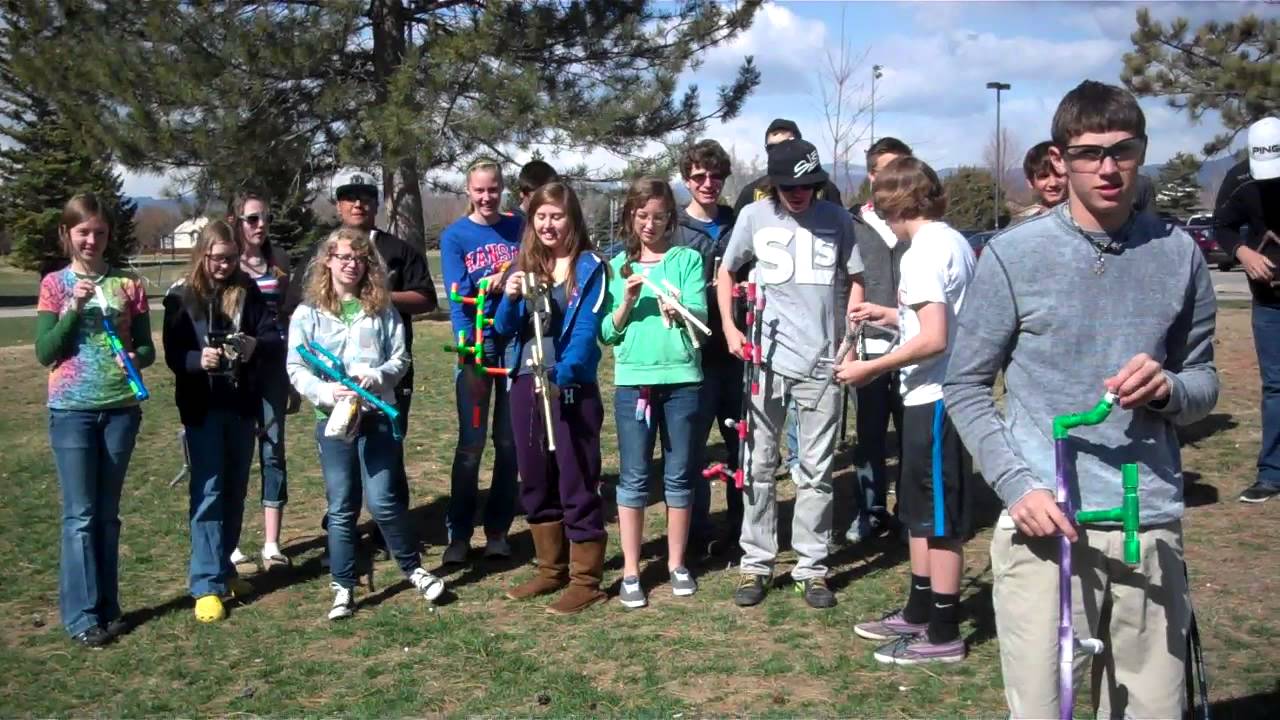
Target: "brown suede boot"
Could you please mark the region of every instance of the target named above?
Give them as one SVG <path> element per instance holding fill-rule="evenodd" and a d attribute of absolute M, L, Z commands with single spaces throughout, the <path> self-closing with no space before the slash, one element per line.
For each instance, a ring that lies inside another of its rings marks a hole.
<path fill-rule="evenodd" d="M 559 591 L 569 583 L 568 564 L 568 549 L 562 523 L 556 522 L 530 524 L 530 531 L 534 541 L 537 566 L 537 574 L 531 579 L 507 591 L 507 597 L 514 600 L 522 600 Z"/>
<path fill-rule="evenodd" d="M 605 601 L 608 597 L 600 588 L 603 572 L 604 557 L 607 540 L 603 538 L 595 541 L 570 543 L 570 584 L 557 600 L 547 606 L 547 612 L 551 614 L 565 615 L 579 612 L 595 604 Z"/>

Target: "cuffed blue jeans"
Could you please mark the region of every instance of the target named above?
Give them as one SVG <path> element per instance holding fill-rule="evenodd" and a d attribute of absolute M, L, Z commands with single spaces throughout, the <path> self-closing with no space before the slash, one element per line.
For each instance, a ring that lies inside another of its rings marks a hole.
<path fill-rule="evenodd" d="M 138 406 L 111 410 L 89 411 L 51 409 L 48 423 L 50 445 L 52 449 L 62 497 L 61 552 L 59 579 L 59 601 L 61 620 L 68 633 L 74 636 L 96 625 L 104 626 L 119 617 L 118 570 L 120 526 L 119 509 L 123 484 L 140 425 L 142 414 Z"/>

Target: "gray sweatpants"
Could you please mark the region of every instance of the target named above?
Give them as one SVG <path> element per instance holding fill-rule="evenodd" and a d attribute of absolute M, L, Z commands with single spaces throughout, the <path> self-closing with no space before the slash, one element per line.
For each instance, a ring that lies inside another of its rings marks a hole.
<path fill-rule="evenodd" d="M 743 550 L 741 573 L 771 576 L 777 553 L 777 507 L 774 475 L 778 459 L 778 441 L 784 427 L 787 408 L 793 398 L 796 402 L 799 463 L 792 473 L 796 489 L 791 543 L 798 560 L 791 574 L 796 581 L 826 576 L 828 569 L 825 564 L 831 535 L 833 507 L 831 468 L 836 438 L 840 395 L 837 384 L 830 384 L 822 397 L 817 397 L 823 385 L 821 380 L 788 378 L 766 370 L 761 383 L 761 394 L 752 400 L 750 423 L 750 474 L 744 490 L 744 514 L 740 543 Z"/>

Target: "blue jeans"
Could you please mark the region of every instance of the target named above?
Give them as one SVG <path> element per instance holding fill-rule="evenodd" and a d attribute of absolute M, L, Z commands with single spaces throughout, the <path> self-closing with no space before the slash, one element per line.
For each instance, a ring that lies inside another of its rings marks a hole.
<path fill-rule="evenodd" d="M 76 635 L 96 625 L 105 625 L 120 616 L 118 589 L 119 510 L 122 487 L 141 422 L 141 408 L 135 407 L 98 411 L 50 410 L 48 425 L 50 446 L 53 452 L 62 498 L 61 552 L 59 601 L 61 620 L 69 634 Z"/>
<path fill-rule="evenodd" d="M 1262 429 L 1261 444 L 1257 465 L 1257 482 L 1273 487 L 1280 487 L 1280 306 L 1265 305 L 1254 302 L 1252 310 L 1252 327 L 1262 384 L 1261 413 Z"/>
<path fill-rule="evenodd" d="M 649 386 L 650 423 L 636 417 L 636 409 L 642 388 L 631 386 L 618 386 L 615 392 L 615 412 L 620 460 L 616 502 L 620 507 L 643 508 L 647 505 L 649 468 L 653 454 L 655 437 L 661 434 L 664 459 L 664 485 L 666 505 L 670 508 L 685 508 L 691 505 L 693 484 L 700 481 L 701 446 L 696 441 L 701 417 L 699 403 L 700 383 Z"/>
<path fill-rule="evenodd" d="M 326 490 L 328 525 L 327 543 L 333 581 L 348 589 L 357 585 L 356 562 L 356 527 L 362 496 L 399 567 L 406 575 L 420 566 L 417 542 L 408 513 L 408 499 L 395 489 L 402 472 L 402 449 L 392 433 L 390 422 L 382 415 L 368 413 L 362 418 L 359 435 L 351 442 L 324 436 L 325 421 L 318 422 L 315 432 Z"/>
<path fill-rule="evenodd" d="M 285 447 L 285 413 L 289 395 L 290 385 L 286 375 L 272 371 L 264 371 L 262 377 L 262 401 L 259 419 L 259 461 L 262 485 L 261 492 L 262 507 L 281 508 L 287 504 L 287 467 Z"/>
<path fill-rule="evenodd" d="M 492 535 L 507 534 L 516 512 L 517 484 L 517 462 L 510 415 L 509 395 L 506 378 L 476 377 L 468 371 L 455 371 L 455 393 L 459 437 L 451 470 L 451 496 L 445 519 L 449 540 L 469 540 L 473 530 L 478 491 L 480 465 L 484 450 L 486 429 L 489 423 L 490 397 L 493 401 L 492 439 L 495 455 L 492 478 L 483 520 L 486 533 Z M 480 390 L 478 397 L 472 397 L 476 388 Z"/>
<path fill-rule="evenodd" d="M 210 409 L 201 425 L 186 425 L 185 429 L 190 455 L 189 509 L 191 540 L 191 554 L 189 572 L 189 590 L 193 597 L 225 594 L 227 580 L 236 576 L 235 566 L 230 562 L 230 553 L 238 546 L 254 446 L 255 428 L 253 421 L 228 410 Z"/>

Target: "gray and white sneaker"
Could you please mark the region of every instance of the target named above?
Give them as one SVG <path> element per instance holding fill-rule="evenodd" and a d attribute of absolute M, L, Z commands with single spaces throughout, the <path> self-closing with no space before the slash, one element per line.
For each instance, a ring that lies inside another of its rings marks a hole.
<path fill-rule="evenodd" d="M 429 601 L 434 601 L 442 594 L 445 588 L 444 581 L 419 567 L 412 572 L 407 580 L 421 593 L 423 597 Z"/>
<path fill-rule="evenodd" d="M 634 609 L 647 606 L 647 598 L 637 576 L 625 576 L 622 581 L 619 596 L 620 603 L 625 607 Z"/>
<path fill-rule="evenodd" d="M 670 571 L 670 578 L 672 591 L 673 595 L 679 597 L 690 596 L 696 593 L 698 586 L 696 581 L 686 567 L 680 566 Z"/>
<path fill-rule="evenodd" d="M 344 587 L 335 582 L 331 582 L 330 587 L 335 592 L 335 596 L 332 607 L 328 614 L 328 619 L 331 621 L 348 618 L 353 615 L 355 607 L 355 589 Z"/>

